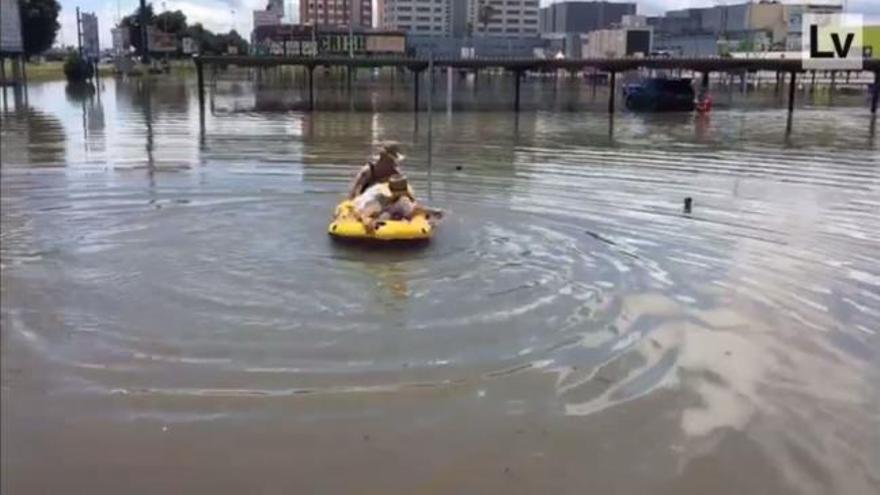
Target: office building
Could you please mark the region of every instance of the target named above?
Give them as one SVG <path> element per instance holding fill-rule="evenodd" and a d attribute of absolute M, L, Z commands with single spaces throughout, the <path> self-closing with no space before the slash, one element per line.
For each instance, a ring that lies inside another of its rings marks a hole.
<path fill-rule="evenodd" d="M 577 1 L 555 3 L 541 9 L 540 16 L 540 27 L 541 33 L 587 33 L 595 30 L 608 28 L 615 24 L 620 23 L 624 15 L 635 15 L 637 9 L 635 3 L 622 3 L 599 1 L 581 2 Z"/>
<path fill-rule="evenodd" d="M 652 48 L 652 28 L 646 25 L 644 16 L 625 15 L 619 26 L 591 31 L 585 35 L 582 50 L 582 58 L 613 58 L 644 57 L 650 55 Z"/>
<path fill-rule="evenodd" d="M 371 28 L 373 23 L 372 14 L 372 0 L 300 0 L 300 23 L 305 24 L 323 26 L 348 26 L 350 22 L 355 27 Z"/>
<path fill-rule="evenodd" d="M 802 24 L 804 14 L 820 14 L 843 13 L 843 4 L 831 4 L 811 3 L 809 4 L 802 4 L 786 5 L 787 23 L 786 50 L 791 51 L 801 51 L 803 41 Z"/>
<path fill-rule="evenodd" d="M 816 3 L 787 5 L 777 1 L 765 1 L 668 11 L 664 16 L 649 18 L 647 23 L 654 28 L 655 49 L 682 56 L 714 56 L 722 53 L 735 52 L 800 50 L 801 42 L 801 21 L 803 13 L 812 12 L 832 13 L 843 11 L 840 3 L 828 4 Z"/>
<path fill-rule="evenodd" d="M 469 6 L 472 0 L 449 0 L 449 35 L 455 38 L 463 38 L 470 34 L 468 30 L 469 10 Z"/>
<path fill-rule="evenodd" d="M 582 49 L 586 43 L 586 33 L 597 30 L 610 28 L 616 24 L 620 23 L 624 16 L 636 14 L 636 4 L 604 1 L 572 1 L 552 4 L 540 10 L 539 21 L 541 35 L 547 42 L 552 56 L 570 58 L 582 58 Z"/>
<path fill-rule="evenodd" d="M 539 15 L 539 0 L 470 0 L 470 6 L 468 14 L 468 21 L 474 36 L 519 38 L 538 37 L 539 33 L 538 19 Z"/>
<path fill-rule="evenodd" d="M 452 3 L 448 0 L 384 0 L 382 5 L 383 11 L 381 15 L 382 23 L 380 27 L 387 30 L 404 31 L 418 35 L 431 36 L 445 36 L 449 34 L 451 29 L 450 15 L 450 7 Z"/>
<path fill-rule="evenodd" d="M 283 17 L 284 17 L 284 7 L 283 0 L 271 0 L 265 10 L 257 10 L 253 11 L 253 25 L 254 29 L 264 26 L 280 25 Z"/>

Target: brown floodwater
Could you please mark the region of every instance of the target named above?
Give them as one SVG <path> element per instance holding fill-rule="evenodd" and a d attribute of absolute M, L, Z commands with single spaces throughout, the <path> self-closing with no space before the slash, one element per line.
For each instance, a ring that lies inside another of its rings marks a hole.
<path fill-rule="evenodd" d="M 458 81 L 450 94 L 438 77 L 428 167 L 428 115 L 411 113 L 409 80 L 358 78 L 351 96 L 337 80 L 319 78 L 315 113 L 304 113 L 303 78 L 270 72 L 254 79 L 243 73 L 213 75 L 203 127 L 193 79 L 103 80 L 94 92 L 56 82 L 31 84 L 26 100 L 8 93 L 2 115 L 2 396 L 2 492 L 7 493 L 360 493 L 875 494 L 880 492 L 880 155 L 864 94 L 801 94 L 793 120 L 787 123 L 784 98 L 769 88 L 745 95 L 718 89 L 712 114 L 637 115 L 622 110 L 609 120 L 605 91 L 573 80 L 530 80 L 523 85 L 523 113 L 511 113 L 511 81 L 500 76 Z M 385 139 L 401 141 L 408 158 L 406 168 L 419 196 L 451 213 L 428 245 L 408 250 L 334 244 L 325 227 L 358 163 Z M 681 209 L 685 197 L 694 198 L 690 214 Z"/>

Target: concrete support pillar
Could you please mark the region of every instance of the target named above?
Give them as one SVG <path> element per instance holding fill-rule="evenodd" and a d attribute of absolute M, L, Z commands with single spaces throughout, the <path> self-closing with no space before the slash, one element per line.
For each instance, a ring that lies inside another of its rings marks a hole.
<path fill-rule="evenodd" d="M 521 86 L 522 72 L 521 70 L 514 71 L 515 83 L 515 92 L 514 111 L 519 113 L 520 107 L 520 92 Z"/>
<path fill-rule="evenodd" d="M 413 112 L 418 113 L 419 111 L 419 89 L 420 71 L 416 70 L 413 70 L 414 91 L 413 108 Z"/>
<path fill-rule="evenodd" d="M 315 67 L 311 65 L 307 67 L 308 73 L 308 79 L 309 101 L 309 106 L 308 104 L 309 111 L 314 111 L 315 104 L 314 93 L 314 73 Z"/>
<path fill-rule="evenodd" d="M 608 110 L 609 114 L 613 114 L 615 110 L 616 84 L 616 72 L 611 70 L 609 78 L 609 93 Z"/>
<path fill-rule="evenodd" d="M 876 115 L 878 103 L 878 97 L 880 97 L 880 71 L 876 71 L 874 75 L 874 82 L 871 100 L 871 111 L 872 115 Z"/>

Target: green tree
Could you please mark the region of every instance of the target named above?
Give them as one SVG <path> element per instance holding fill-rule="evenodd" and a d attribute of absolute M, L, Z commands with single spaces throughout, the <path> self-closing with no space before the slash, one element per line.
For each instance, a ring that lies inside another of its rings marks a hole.
<path fill-rule="evenodd" d="M 140 14 L 141 10 L 139 6 L 132 14 L 123 18 L 120 22 L 120 26 L 129 28 L 130 41 L 133 47 L 140 53 L 142 43 L 141 20 Z M 146 4 L 145 11 L 148 25 L 155 25 L 155 21 L 156 17 L 153 10 L 152 4 Z"/>
<path fill-rule="evenodd" d="M 26 56 L 39 54 L 51 47 L 55 40 L 59 28 L 58 17 L 60 6 L 57 0 L 19 0 L 19 6 L 21 15 L 23 43 Z"/>
<path fill-rule="evenodd" d="M 494 7 L 488 4 L 484 4 L 480 6 L 478 13 L 478 20 L 483 26 L 483 30 L 484 34 L 487 33 L 488 25 L 493 19 L 498 12 Z"/>
<path fill-rule="evenodd" d="M 154 22 L 154 26 L 167 33 L 173 33 L 177 36 L 178 40 L 184 36 L 187 29 L 187 20 L 185 14 L 179 10 L 164 12 L 156 16 Z"/>
<path fill-rule="evenodd" d="M 236 46 L 240 54 L 246 53 L 248 48 L 248 43 L 234 29 L 225 34 L 216 34 L 204 28 L 199 22 L 188 27 L 185 34 L 193 39 L 198 47 L 199 52 L 203 54 L 226 54 L 229 45 Z"/>
<path fill-rule="evenodd" d="M 228 46 L 234 46 L 237 48 L 238 54 L 246 54 L 248 49 L 248 43 L 233 29 L 228 33 L 219 37 L 222 39 L 222 46 L 219 53 L 226 53 Z"/>
<path fill-rule="evenodd" d="M 80 83 L 93 77 L 94 73 L 92 64 L 87 62 L 80 57 L 77 51 L 71 50 L 68 55 L 63 66 L 63 70 L 69 82 Z"/>

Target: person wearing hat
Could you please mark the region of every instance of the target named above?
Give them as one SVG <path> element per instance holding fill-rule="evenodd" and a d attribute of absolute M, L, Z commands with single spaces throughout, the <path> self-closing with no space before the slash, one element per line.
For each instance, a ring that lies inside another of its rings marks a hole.
<path fill-rule="evenodd" d="M 387 181 L 392 176 L 401 174 L 400 168 L 401 164 L 405 157 L 400 151 L 399 145 L 395 144 L 386 144 L 380 148 L 378 156 L 366 163 L 359 171 L 355 179 L 350 188 L 348 198 L 353 199 L 375 184 Z"/>

